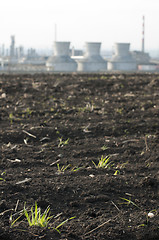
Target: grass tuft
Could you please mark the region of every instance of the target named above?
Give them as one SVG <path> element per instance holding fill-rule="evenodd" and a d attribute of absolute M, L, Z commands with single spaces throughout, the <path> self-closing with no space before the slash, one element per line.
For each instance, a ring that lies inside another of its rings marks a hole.
<path fill-rule="evenodd" d="M 54 216 L 50 216 L 50 209 L 49 205 L 43 213 L 41 212 L 41 208 L 37 206 L 37 202 L 35 202 L 35 206 L 32 206 L 30 210 L 27 210 L 26 208 L 26 204 L 25 202 L 24 207 L 22 211 L 20 211 L 19 215 L 14 221 L 13 219 L 13 215 L 10 216 L 11 227 L 19 225 L 16 223 L 21 219 L 19 218 L 25 217 L 27 221 L 26 222 L 31 228 L 31 226 L 35 226 L 45 228 L 51 229 L 51 228 L 61 233 L 59 230 L 60 227 L 70 220 L 74 219 L 76 217 L 72 217 L 67 219 L 62 222 L 57 226 L 56 227 L 52 227 L 52 223 L 54 226 L 55 222 L 53 223 L 50 222 L 53 217 Z"/>
<path fill-rule="evenodd" d="M 111 167 L 111 163 L 110 158 L 109 156 L 103 157 L 103 155 L 102 155 L 100 160 L 99 160 L 98 164 L 95 164 L 94 161 L 92 161 L 96 168 L 110 168 Z"/>
<path fill-rule="evenodd" d="M 44 212 L 45 213 L 41 213 L 41 208 L 37 206 L 37 204 L 35 201 L 35 206 L 32 206 L 29 212 L 26 208 L 26 203 L 24 204 L 24 208 L 22 212 L 22 214 L 20 214 L 20 216 L 13 221 L 12 219 L 12 215 L 10 218 L 11 222 L 11 226 L 15 225 L 16 222 L 24 215 L 26 218 L 29 225 L 30 226 L 36 226 L 43 227 L 47 227 L 49 223 L 53 216 L 50 216 L 49 211 L 50 213 L 50 207 L 48 206 Z"/>

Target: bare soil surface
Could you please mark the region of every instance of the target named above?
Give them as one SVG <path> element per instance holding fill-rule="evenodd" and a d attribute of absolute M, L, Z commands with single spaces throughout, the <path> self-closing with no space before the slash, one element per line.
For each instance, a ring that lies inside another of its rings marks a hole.
<path fill-rule="evenodd" d="M 159 240 L 159 74 L 146 74 L 68 74 L 0 75 L 0 198 L 0 240 L 29 240 L 34 239 L 57 240 L 61 239 L 70 240 L 102 240 L 127 240 Z M 25 204 L 28 211 L 36 203 L 43 213 L 50 205 L 50 213 L 53 217 L 47 227 L 30 226 L 22 213 Z M 102 156 L 110 159 L 105 167 L 97 167 Z M 56 226 L 68 219 L 59 229 L 61 233 L 57 233 Z M 12 226 L 10 225 L 20 216 L 21 216 Z M 149 212 L 154 217 L 147 217 Z"/>

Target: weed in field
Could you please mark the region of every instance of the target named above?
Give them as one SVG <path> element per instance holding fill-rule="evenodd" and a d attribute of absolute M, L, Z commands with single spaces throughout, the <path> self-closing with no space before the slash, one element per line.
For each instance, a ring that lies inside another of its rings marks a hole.
<path fill-rule="evenodd" d="M 95 167 L 98 168 L 109 168 L 113 165 L 110 164 L 113 162 L 110 162 L 110 157 L 108 156 L 107 155 L 104 159 L 103 155 L 102 155 L 100 160 L 99 160 L 98 164 L 95 164 L 94 161 L 92 161 Z"/>

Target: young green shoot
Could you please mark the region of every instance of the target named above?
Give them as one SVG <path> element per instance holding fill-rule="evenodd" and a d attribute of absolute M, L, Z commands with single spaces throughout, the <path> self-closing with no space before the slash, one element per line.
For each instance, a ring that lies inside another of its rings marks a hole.
<path fill-rule="evenodd" d="M 116 170 L 114 174 L 114 175 L 118 175 L 119 174 L 120 176 L 120 171 L 118 170 Z"/>
<path fill-rule="evenodd" d="M 103 155 L 102 155 L 100 160 L 99 160 L 98 164 L 95 164 L 94 161 L 92 161 L 95 167 L 98 168 L 110 168 L 111 166 L 110 157 L 109 156 L 103 157 Z"/>
<path fill-rule="evenodd" d="M 66 169 L 67 169 L 71 166 L 70 165 L 69 163 L 67 166 L 62 165 L 64 166 L 60 167 L 60 164 L 57 164 L 58 172 L 60 174 L 64 173 Z"/>
<path fill-rule="evenodd" d="M 27 116 L 31 115 L 33 111 L 32 110 L 31 111 L 29 107 L 23 112 L 26 113 Z"/>
<path fill-rule="evenodd" d="M 128 163 L 128 161 L 124 163 L 119 164 L 121 163 L 117 164 L 116 168 L 123 169 L 125 168 Z"/>
<path fill-rule="evenodd" d="M 71 164 L 69 164 L 65 166 L 63 165 L 61 168 L 59 163 L 58 165 L 57 163 L 57 165 L 58 171 L 57 169 L 58 174 L 63 174 L 65 171 L 69 169 L 70 172 L 74 172 L 78 171 L 84 167 L 75 167 L 77 166 L 71 167 Z"/>
<path fill-rule="evenodd" d="M 12 219 L 12 215 L 10 218 L 11 222 L 11 226 L 13 226 L 23 215 L 25 216 L 27 221 L 30 227 L 31 226 L 36 226 L 43 227 L 47 227 L 49 223 L 53 216 L 50 216 L 50 207 L 48 206 L 44 212 L 45 213 L 41 213 L 41 208 L 37 206 L 37 204 L 35 201 L 35 206 L 32 206 L 30 210 L 30 214 L 26 208 L 26 203 L 24 204 L 24 208 L 22 214 L 20 214 L 20 216 L 13 221 Z"/>
<path fill-rule="evenodd" d="M 125 202 L 119 204 L 124 204 L 128 205 L 132 204 L 133 205 L 139 209 L 141 208 L 137 206 L 139 205 L 136 205 L 133 201 L 132 202 L 130 198 L 128 199 L 119 197 L 121 198 L 119 199 L 121 199 Z"/>
<path fill-rule="evenodd" d="M 58 136 L 59 142 L 58 147 L 63 147 L 63 146 L 68 144 L 69 140 L 69 137 L 67 140 L 63 140 L 62 136 L 61 138 L 59 137 Z"/>
<path fill-rule="evenodd" d="M 62 222 L 57 226 L 55 227 L 51 227 L 56 224 L 54 223 L 57 221 L 55 221 L 52 223 L 50 222 L 53 217 L 54 216 L 50 216 L 50 209 L 49 205 L 43 213 L 41 213 L 41 208 L 37 206 L 37 204 L 35 201 L 35 206 L 32 206 L 30 210 L 28 211 L 26 208 L 26 203 L 24 204 L 24 208 L 21 212 L 20 210 L 20 214 L 14 221 L 12 214 L 10 217 L 11 227 L 16 226 L 18 221 L 22 216 L 25 217 L 29 226 L 35 226 L 45 228 L 51 228 L 61 233 L 59 230 L 60 227 L 70 220 L 74 219 L 76 217 L 72 217 L 67 219 Z"/>
<path fill-rule="evenodd" d="M 64 225 L 64 224 L 70 220 L 74 219 L 76 217 L 72 217 L 70 218 L 69 218 L 60 223 L 55 229 L 54 227 L 55 230 L 59 232 L 60 235 L 61 233 L 59 230 L 60 227 Z"/>
<path fill-rule="evenodd" d="M 157 216 L 157 210 L 155 209 L 151 211 L 147 214 L 146 215 L 146 223 L 144 223 L 137 226 L 140 227 L 144 227 L 148 225 L 149 221 L 149 219 L 153 218 L 154 216 L 155 218 L 155 213 Z M 153 214 L 153 212 L 154 212 L 154 213 Z"/>
<path fill-rule="evenodd" d="M 4 181 L 6 180 L 2 177 L 0 177 L 0 181 Z M 0 176 L 6 175 L 5 174 L 7 173 L 3 172 L 0 174 Z"/>
<path fill-rule="evenodd" d="M 13 124 L 13 121 L 15 118 L 13 114 L 14 113 L 10 113 L 9 115 L 10 123 Z"/>
<path fill-rule="evenodd" d="M 83 168 L 81 167 L 76 167 L 76 166 L 72 168 L 71 171 L 71 172 L 75 172 L 80 170 L 81 169 Z"/>
<path fill-rule="evenodd" d="M 105 145 L 104 145 L 100 148 L 104 151 L 108 149 L 110 148 Z"/>

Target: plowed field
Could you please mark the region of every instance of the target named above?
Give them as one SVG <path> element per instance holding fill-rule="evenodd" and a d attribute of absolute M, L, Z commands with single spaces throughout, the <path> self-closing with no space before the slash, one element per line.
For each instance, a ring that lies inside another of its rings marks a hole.
<path fill-rule="evenodd" d="M 69 240 L 122 240 L 159 240 L 159 74 L 66 74 L 0 75 L 0 201 L 0 240 L 29 240 L 33 239 L 56 240 L 62 239 Z M 30 208 L 36 204 L 42 213 L 50 206 L 49 212 L 52 217 L 46 227 L 30 226 L 23 212 L 24 206 L 30 215 Z M 106 160 L 102 165 L 101 159 Z M 60 233 L 55 229 L 61 224 L 58 229 Z"/>

